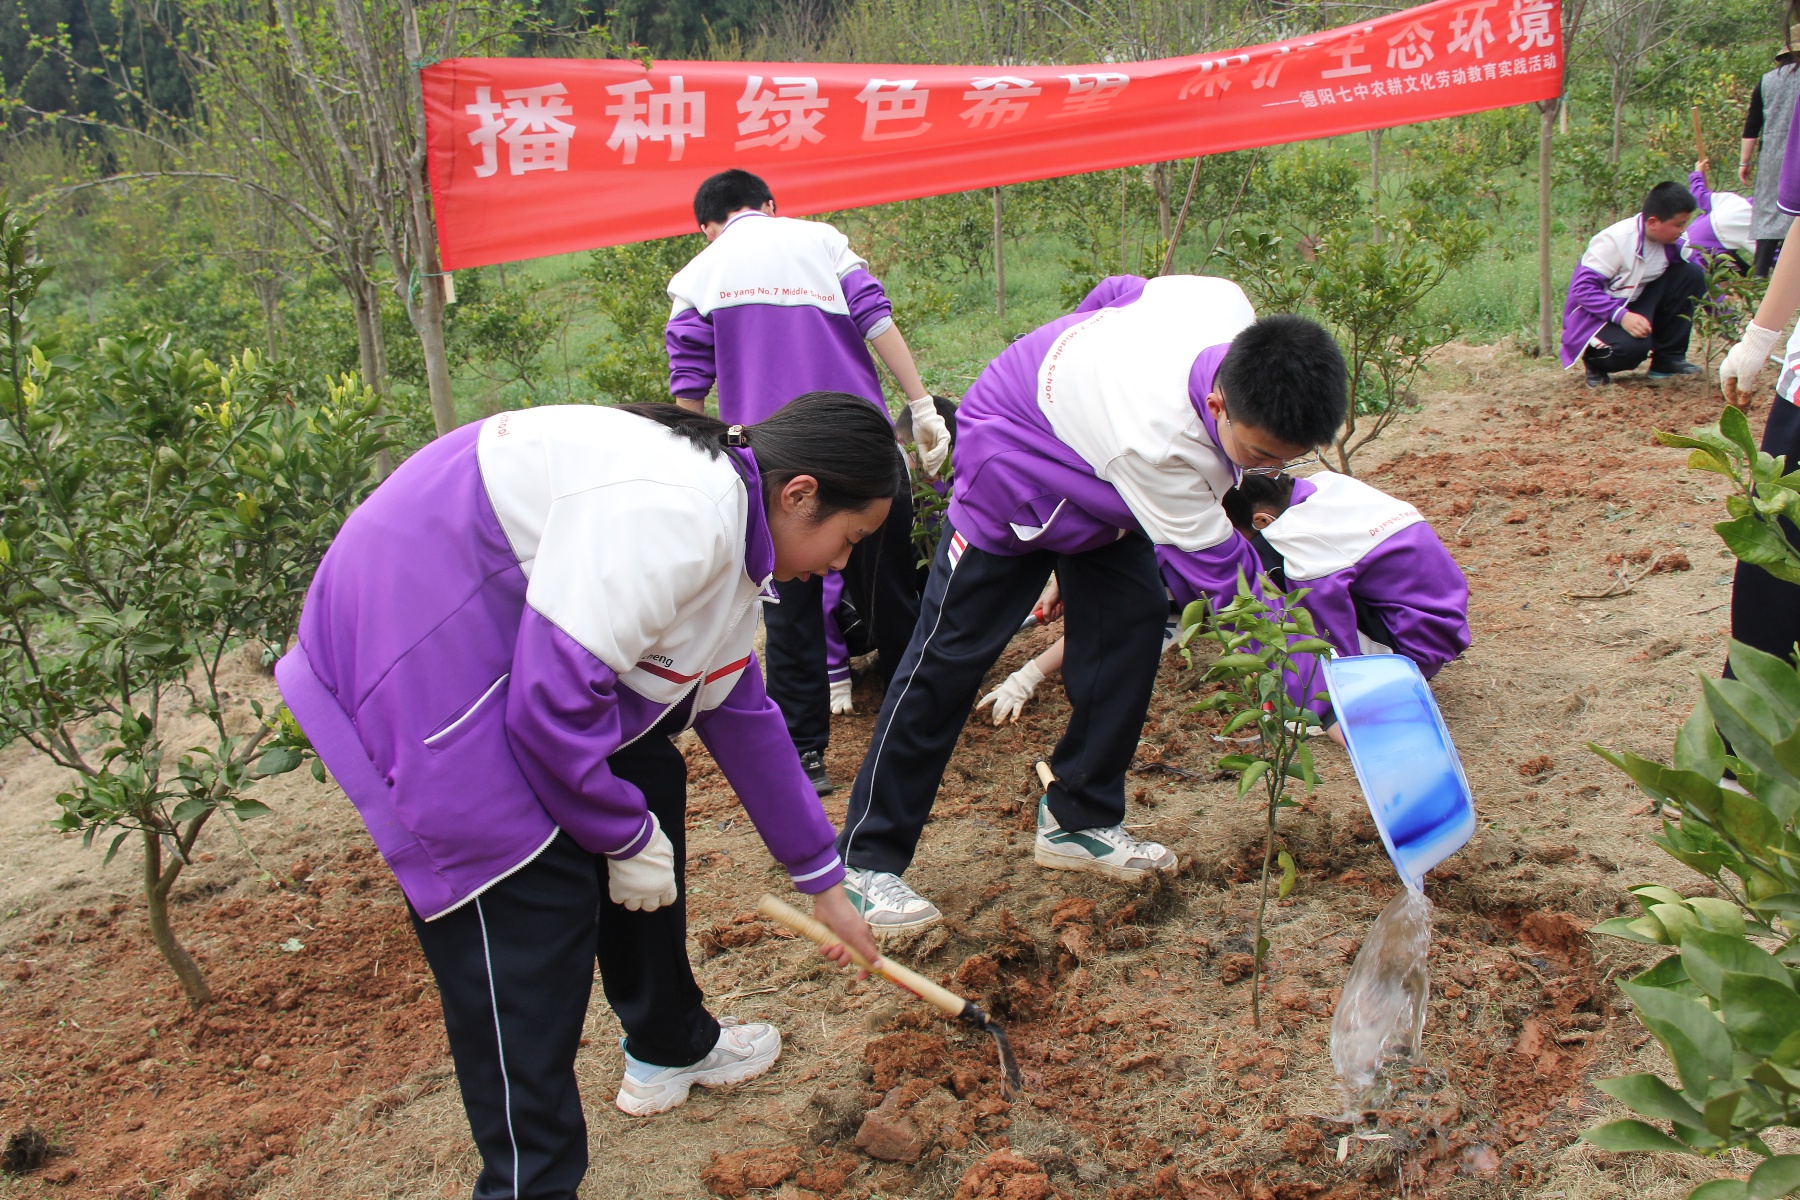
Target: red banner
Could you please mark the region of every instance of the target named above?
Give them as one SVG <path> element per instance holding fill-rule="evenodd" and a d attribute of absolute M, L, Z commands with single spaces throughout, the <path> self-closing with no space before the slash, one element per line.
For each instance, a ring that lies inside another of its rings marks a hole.
<path fill-rule="evenodd" d="M 458 269 L 693 231 L 692 194 L 704 177 L 738 166 L 767 178 L 786 216 L 812 213 L 1386 127 L 1552 98 L 1562 93 L 1563 64 L 1558 0 L 1440 0 L 1377 20 L 1242 50 L 1146 62 L 1077 66 L 916 66 L 813 63 L 659 62 L 462 58 L 437 63 L 423 71 L 430 174 L 444 267 Z"/>

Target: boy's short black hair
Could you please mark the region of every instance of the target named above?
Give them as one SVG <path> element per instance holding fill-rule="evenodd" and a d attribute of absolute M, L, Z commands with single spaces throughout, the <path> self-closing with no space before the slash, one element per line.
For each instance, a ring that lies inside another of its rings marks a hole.
<path fill-rule="evenodd" d="M 1277 516 L 1286 511 L 1290 503 L 1295 479 L 1284 473 L 1273 475 L 1247 474 L 1221 497 L 1221 505 L 1232 525 L 1247 535 L 1255 531 L 1253 518 L 1257 510 L 1263 510 Z"/>
<path fill-rule="evenodd" d="M 1655 184 L 1647 194 L 1642 210 L 1644 217 L 1667 221 L 1679 215 L 1691 213 L 1697 210 L 1697 201 L 1688 188 L 1676 181 L 1666 180 Z"/>
<path fill-rule="evenodd" d="M 1348 376 L 1341 350 L 1332 335 L 1315 321 L 1293 315 L 1277 314 L 1258 319 L 1234 337 L 1220 367 L 1216 382 L 1223 392 L 1226 410 L 1233 422 L 1259 430 L 1291 446 L 1315 448 L 1331 442 L 1347 413 Z"/>
<path fill-rule="evenodd" d="M 714 222 L 724 222 L 732 213 L 745 209 L 759 209 L 774 198 L 766 182 L 752 173 L 739 169 L 730 169 L 709 177 L 697 189 L 694 200 L 694 212 L 697 225 L 702 226 Z"/>

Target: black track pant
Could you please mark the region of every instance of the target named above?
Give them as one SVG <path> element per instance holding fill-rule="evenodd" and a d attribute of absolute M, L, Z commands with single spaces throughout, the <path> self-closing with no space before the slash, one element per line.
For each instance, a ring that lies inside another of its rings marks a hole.
<path fill-rule="evenodd" d="M 1782 239 L 1756 239 L 1752 269 L 1754 277 L 1765 278 L 1770 275 L 1779 256 L 1783 244 Z"/>
<path fill-rule="evenodd" d="M 1584 351 L 1583 359 L 1589 367 L 1610 373 L 1632 370 L 1650 356 L 1653 370 L 1664 364 L 1684 361 L 1689 343 L 1694 301 L 1705 293 L 1706 279 L 1704 269 L 1684 259 L 1673 263 L 1626 306 L 1629 311 L 1649 319 L 1652 327 L 1649 338 L 1635 338 L 1615 322 L 1606 323 L 1596 334 L 1605 344 L 1604 350 L 1591 346 Z"/>
<path fill-rule="evenodd" d="M 538 857 L 464 906 L 428 924 L 413 913 L 413 923 L 441 994 L 447 1033 L 470 1128 L 484 1164 L 474 1190 L 475 1200 L 574 1198 L 588 1163 L 586 1128 L 576 1083 L 575 1063 L 597 961 L 606 997 L 628 1034 L 627 1049 L 637 1059 L 664 1066 L 687 1066 L 711 1052 L 720 1032 L 691 973 L 686 946 L 685 898 L 653 913 L 630 912 L 608 899 L 606 862 L 561 833 Z M 608 759 L 613 772 L 640 788 L 674 846 L 677 865 L 684 861 L 685 762 L 665 733 L 653 732 Z"/>
<path fill-rule="evenodd" d="M 1062 678 L 1073 708 L 1069 725 L 1049 761 L 1058 780 L 1049 789 L 1049 809 L 1064 828 L 1076 830 L 1119 824 L 1125 815 L 1124 783 L 1142 728 L 1156 676 L 1167 601 L 1151 543 L 1139 533 L 1082 554 L 993 555 L 962 542 L 947 525 L 934 559 L 914 633 L 885 696 L 868 751 L 857 776 L 839 846 L 847 865 L 899 874 L 907 870 L 951 754 L 985 676 L 1031 610 L 1053 568 L 1059 579 L 1065 610 L 1066 654 Z"/>
<path fill-rule="evenodd" d="M 1791 658 L 1800 639 L 1800 586 L 1777 579 L 1760 567 L 1740 562 L 1736 568 L 1731 603 L 1732 638 L 1781 658 Z M 1800 467 L 1800 406 L 1776 395 L 1762 442 L 1763 451 L 1786 460 L 1785 471 Z M 1794 525 L 1784 521 L 1783 526 L 1789 540 L 1800 544 Z"/>
<path fill-rule="evenodd" d="M 829 743 L 830 717 L 827 657 L 822 604 L 823 580 L 776 582 L 780 603 L 762 605 L 766 634 L 764 661 L 765 687 L 782 712 L 791 738 L 799 752 L 824 751 Z M 854 546 L 844 572 L 844 595 L 868 624 L 874 647 L 879 653 L 884 681 L 890 677 L 905 651 L 918 611 L 914 552 L 911 542 L 912 511 L 909 493 L 895 497 L 883 528 Z"/>

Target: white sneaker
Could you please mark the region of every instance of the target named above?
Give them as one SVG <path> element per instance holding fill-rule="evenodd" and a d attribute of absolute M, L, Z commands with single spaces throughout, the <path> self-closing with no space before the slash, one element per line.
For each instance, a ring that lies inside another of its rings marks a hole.
<path fill-rule="evenodd" d="M 1091 872 L 1122 880 L 1138 880 L 1153 871 L 1173 869 L 1177 864 L 1175 853 L 1158 843 L 1133 839 L 1121 825 L 1075 831 L 1063 830 L 1049 810 L 1046 797 L 1040 799 L 1034 857 L 1039 865 L 1053 869 Z"/>
<path fill-rule="evenodd" d="M 918 894 L 898 876 L 891 873 L 851 868 L 846 871 L 845 886 L 848 898 L 877 935 L 915 930 L 929 925 L 941 919 L 941 913 L 932 903 Z"/>
<path fill-rule="evenodd" d="M 631 1116 L 657 1115 L 681 1104 L 688 1098 L 692 1086 L 720 1086 L 744 1082 L 767 1072 L 780 1056 L 781 1036 L 774 1026 L 762 1023 L 745 1023 L 734 1017 L 721 1018 L 721 1032 L 713 1050 L 701 1061 L 685 1067 L 660 1067 L 634 1059 L 629 1053 L 625 1053 L 625 1070 L 616 1100 L 617 1107 Z"/>

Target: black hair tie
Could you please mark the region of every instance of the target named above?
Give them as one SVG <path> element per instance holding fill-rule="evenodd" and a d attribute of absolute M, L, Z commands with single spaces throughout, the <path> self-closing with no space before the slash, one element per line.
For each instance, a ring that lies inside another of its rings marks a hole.
<path fill-rule="evenodd" d="M 731 425 L 726 432 L 724 442 L 726 446 L 736 448 L 747 448 L 751 445 L 749 432 L 743 425 Z"/>

